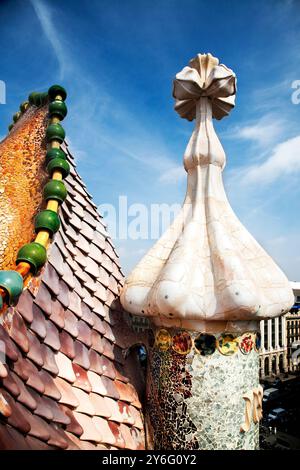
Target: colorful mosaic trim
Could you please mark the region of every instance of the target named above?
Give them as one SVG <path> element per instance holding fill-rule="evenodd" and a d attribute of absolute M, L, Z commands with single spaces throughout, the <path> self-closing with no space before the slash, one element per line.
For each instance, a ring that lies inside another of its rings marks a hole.
<path fill-rule="evenodd" d="M 47 250 L 50 240 L 60 227 L 60 219 L 58 214 L 59 206 L 65 199 L 67 195 L 67 190 L 62 180 L 69 174 L 70 168 L 65 154 L 60 147 L 65 138 L 65 132 L 60 123 L 67 114 L 67 108 L 65 102 L 67 95 L 66 90 L 62 87 L 58 85 L 52 85 L 46 93 L 38 93 L 34 92 L 30 94 L 28 100 L 20 105 L 20 111 L 13 116 L 14 124 L 9 125 L 9 130 L 11 133 L 15 124 L 27 110 L 30 105 L 38 107 L 48 104 L 49 122 L 46 132 L 47 149 L 46 160 L 47 169 L 50 179 L 43 189 L 43 196 L 46 204 L 46 208 L 38 213 L 35 219 L 35 228 L 36 236 L 33 242 L 24 245 L 19 249 L 16 260 L 16 270 L 4 270 L 0 271 L 0 313 L 4 312 L 7 306 L 16 304 L 17 301 L 24 288 L 24 280 L 30 274 L 35 275 L 47 261 Z"/>
<path fill-rule="evenodd" d="M 215 351 L 219 351 L 222 355 L 229 356 L 234 355 L 239 349 L 242 354 L 247 355 L 253 350 L 259 353 L 261 339 L 260 332 L 246 332 L 242 335 L 238 336 L 234 334 L 225 332 L 217 336 L 207 333 L 199 333 L 193 338 L 191 334 L 187 331 L 179 331 L 172 335 L 167 329 L 159 329 L 155 335 L 154 347 L 163 352 L 171 349 L 178 354 L 183 355 L 188 355 L 193 349 L 197 353 L 203 356 L 207 356 L 212 355 Z"/>

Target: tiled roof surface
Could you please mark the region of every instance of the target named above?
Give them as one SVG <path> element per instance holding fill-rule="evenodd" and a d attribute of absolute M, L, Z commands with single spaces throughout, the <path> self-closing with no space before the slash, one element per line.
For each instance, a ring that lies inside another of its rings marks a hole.
<path fill-rule="evenodd" d="M 118 293 L 123 281 L 117 254 L 100 216 L 75 168 L 75 164 L 66 144 L 62 145 L 71 166 L 71 172 L 65 181 L 69 194 L 60 211 L 61 226 L 48 250 L 48 260 L 39 277 L 32 280 L 22 294 L 16 307 L 11 307 L 3 317 L 3 323 L 0 327 L 0 340 L 5 343 L 7 363 L 0 366 L 0 449 L 144 449 L 144 436 L 141 406 L 137 393 L 126 374 L 122 349 L 131 333 L 118 301 Z"/>

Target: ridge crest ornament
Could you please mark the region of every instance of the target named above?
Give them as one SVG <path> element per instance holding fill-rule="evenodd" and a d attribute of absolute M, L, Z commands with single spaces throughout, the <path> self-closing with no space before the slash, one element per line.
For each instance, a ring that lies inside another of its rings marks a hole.
<path fill-rule="evenodd" d="M 287 277 L 241 223 L 231 208 L 223 186 L 222 173 L 226 163 L 226 155 L 213 126 L 213 119 L 221 119 L 229 114 L 235 104 L 236 78 L 235 73 L 210 54 L 199 54 L 175 76 L 173 87 L 175 109 L 181 117 L 190 121 L 195 120 L 195 127 L 184 154 L 184 167 L 187 173 L 187 189 L 182 208 L 173 223 L 127 277 L 120 297 L 123 307 L 132 314 L 150 317 L 154 332 L 158 329 L 170 330 L 173 337 L 183 330 L 195 340 L 196 332 L 218 335 L 230 331 L 234 337 L 257 332 L 260 319 L 277 317 L 287 312 L 294 303 L 294 296 Z M 221 344 L 222 354 L 201 355 L 193 350 L 187 355 L 176 354 L 172 349 L 150 351 L 147 384 L 147 399 L 146 420 L 150 446 L 159 449 L 256 449 L 258 445 L 258 422 L 252 420 L 247 433 L 240 433 L 241 424 L 244 420 L 244 396 L 259 386 L 259 359 L 257 350 L 245 341 L 241 350 L 236 342 L 233 354 L 228 353 L 228 343 Z M 171 419 L 170 409 L 177 411 Z M 184 434 L 180 431 L 184 422 Z"/>

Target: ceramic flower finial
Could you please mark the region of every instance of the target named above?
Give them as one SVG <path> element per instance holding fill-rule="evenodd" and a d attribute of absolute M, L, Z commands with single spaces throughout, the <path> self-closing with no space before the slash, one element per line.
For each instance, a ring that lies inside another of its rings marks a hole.
<path fill-rule="evenodd" d="M 181 211 L 173 223 L 151 250 L 147 253 L 128 277 L 121 294 L 121 301 L 125 309 L 134 314 L 151 317 L 156 325 L 201 329 L 206 322 L 229 321 L 248 321 L 281 315 L 290 309 L 294 300 L 293 294 L 287 278 L 271 258 L 249 233 L 235 215 L 227 199 L 223 185 L 222 172 L 225 165 L 225 153 L 213 127 L 213 117 L 219 119 L 228 114 L 234 105 L 236 82 L 234 73 L 209 54 L 199 54 L 175 77 L 173 94 L 176 100 L 175 108 L 181 116 L 189 120 L 196 119 L 194 130 L 184 154 L 184 164 L 188 177 L 186 196 Z"/>
<path fill-rule="evenodd" d="M 212 116 L 218 120 L 229 114 L 235 104 L 236 84 L 236 77 L 233 71 L 222 64 L 219 65 L 219 60 L 210 54 L 199 54 L 189 62 L 190 66 L 186 66 L 177 74 L 173 83 L 173 96 L 176 100 L 175 109 L 181 117 L 192 121 L 196 116 L 196 102 L 201 97 L 209 97 L 212 105 Z"/>

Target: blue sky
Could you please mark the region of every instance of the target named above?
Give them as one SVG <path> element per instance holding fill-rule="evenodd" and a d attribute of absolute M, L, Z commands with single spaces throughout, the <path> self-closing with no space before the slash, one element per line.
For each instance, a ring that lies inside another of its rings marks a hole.
<path fill-rule="evenodd" d="M 235 71 L 238 78 L 238 89 L 236 107 L 229 116 L 215 125 L 227 154 L 227 165 L 223 176 L 231 205 L 245 226 L 275 259 L 291 280 L 299 280 L 300 250 L 299 186 L 300 163 L 300 106 L 292 103 L 292 83 L 300 78 L 300 2 L 296 0 L 267 0 L 263 2 L 254 0 L 217 0 L 213 2 L 205 0 L 122 0 L 91 0 L 87 2 L 72 0 L 1 0 L 0 5 L 1 31 L 0 35 L 1 59 L 0 80 L 5 81 L 7 89 L 6 104 L 0 104 L 0 135 L 4 136 L 13 114 L 31 90 L 46 90 L 52 83 L 61 83 L 68 91 L 68 114 L 64 126 L 80 172 L 97 204 L 110 203 L 117 206 L 119 195 L 127 195 L 129 204 L 181 203 L 184 197 L 186 180 L 182 165 L 182 156 L 194 125 L 182 119 L 173 111 L 172 78 L 198 52 L 210 52 Z M 153 244 L 153 240 L 120 240 L 116 242 L 125 272 L 129 271 L 148 248 Z"/>

